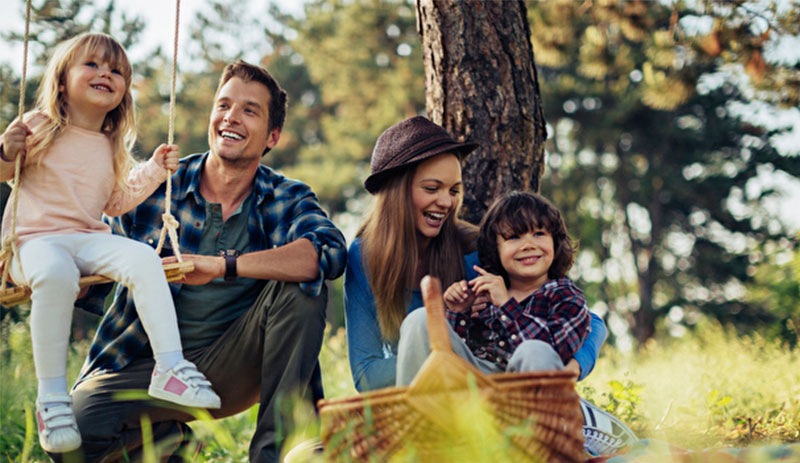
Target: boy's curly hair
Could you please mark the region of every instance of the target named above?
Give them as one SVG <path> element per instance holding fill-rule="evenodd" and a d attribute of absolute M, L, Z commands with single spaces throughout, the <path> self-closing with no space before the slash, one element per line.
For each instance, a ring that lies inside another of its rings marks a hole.
<path fill-rule="evenodd" d="M 539 228 L 547 230 L 552 236 L 554 243 L 554 260 L 548 272 L 548 279 L 564 277 L 573 264 L 577 248 L 568 233 L 566 225 L 560 212 L 551 202 L 539 194 L 529 192 L 515 191 L 501 196 L 493 203 L 481 222 L 478 243 L 479 260 L 484 269 L 492 273 L 503 277 L 506 285 L 510 284 L 508 274 L 501 264 L 497 241 L 498 235 L 507 238 L 514 235 L 521 235 Z"/>

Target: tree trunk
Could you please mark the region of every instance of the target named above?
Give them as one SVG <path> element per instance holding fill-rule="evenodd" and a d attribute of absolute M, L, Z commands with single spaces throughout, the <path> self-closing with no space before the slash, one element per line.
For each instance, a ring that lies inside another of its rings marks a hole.
<path fill-rule="evenodd" d="M 442 126 L 458 139 L 477 143 L 481 146 L 464 160 L 464 203 L 462 217 L 477 224 L 493 200 L 501 193 L 513 190 L 538 191 L 543 168 L 546 133 L 525 3 L 521 1 L 441 0 L 417 0 L 418 30 L 421 36 L 426 80 L 426 108 L 429 118 Z"/>

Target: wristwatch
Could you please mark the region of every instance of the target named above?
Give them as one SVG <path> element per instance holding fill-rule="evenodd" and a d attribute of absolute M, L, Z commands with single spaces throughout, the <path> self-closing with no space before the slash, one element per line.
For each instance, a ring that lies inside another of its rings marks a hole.
<path fill-rule="evenodd" d="M 226 250 L 220 250 L 219 255 L 224 257 L 225 261 L 225 270 L 224 281 L 229 282 L 235 281 L 238 277 L 237 270 L 237 257 L 242 253 L 238 250 L 232 249 Z"/>

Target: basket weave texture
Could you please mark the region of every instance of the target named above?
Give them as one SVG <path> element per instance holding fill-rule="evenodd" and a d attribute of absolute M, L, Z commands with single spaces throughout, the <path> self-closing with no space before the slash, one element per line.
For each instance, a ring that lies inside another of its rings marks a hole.
<path fill-rule="evenodd" d="M 435 278 L 426 277 L 421 284 L 428 318 L 428 327 L 432 352 L 409 387 L 390 387 L 346 398 L 324 399 L 319 402 L 324 455 L 328 461 L 339 462 L 554 462 L 574 463 L 585 459 L 579 398 L 575 390 L 575 374 L 566 371 L 484 374 L 452 352 L 445 317 L 440 284 Z"/>

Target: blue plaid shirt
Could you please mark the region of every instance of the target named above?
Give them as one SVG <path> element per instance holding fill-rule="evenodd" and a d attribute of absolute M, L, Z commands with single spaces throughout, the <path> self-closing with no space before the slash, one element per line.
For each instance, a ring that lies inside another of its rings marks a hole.
<path fill-rule="evenodd" d="M 309 239 L 319 256 L 319 277 L 315 280 L 299 284 L 302 290 L 310 295 L 319 295 L 325 279 L 335 279 L 342 275 L 346 262 L 346 241 L 340 230 L 330 221 L 311 189 L 305 184 L 285 177 L 261 164 L 256 174 L 253 187 L 253 209 L 249 215 L 248 230 L 250 238 L 249 249 L 263 250 L 281 246 L 302 238 Z M 151 354 L 147 337 L 127 290 L 120 285 L 108 310 L 99 325 L 78 382 L 95 373 L 120 370 L 137 357 Z M 178 232 L 181 253 L 197 254 L 205 220 L 205 206 L 198 197 L 202 170 L 209 152 L 184 157 L 172 179 L 172 194 L 170 210 L 180 224 Z M 161 232 L 166 184 L 162 184 L 157 191 L 135 209 L 119 217 L 106 218 L 114 233 L 156 246 Z M 82 309 L 100 315 L 103 311 L 103 302 L 112 285 L 93 286 L 89 294 L 77 303 Z M 162 257 L 172 255 L 171 243 L 167 238 L 162 249 Z M 170 284 L 173 300 L 181 290 L 181 284 Z"/>
<path fill-rule="evenodd" d="M 564 277 L 548 281 L 522 301 L 516 301 L 513 297 L 499 308 L 491 304 L 485 309 L 473 316 L 463 313 L 447 311 L 448 319 L 456 332 L 466 343 L 472 352 L 478 357 L 493 362 L 502 368 L 506 368 L 510 359 L 517 347 L 525 340 L 541 340 L 551 345 L 565 364 L 573 357 L 586 339 L 591 330 L 591 319 L 584 294 L 569 278 Z"/>

